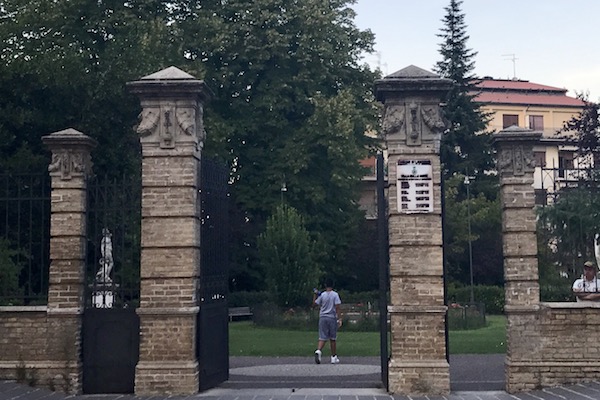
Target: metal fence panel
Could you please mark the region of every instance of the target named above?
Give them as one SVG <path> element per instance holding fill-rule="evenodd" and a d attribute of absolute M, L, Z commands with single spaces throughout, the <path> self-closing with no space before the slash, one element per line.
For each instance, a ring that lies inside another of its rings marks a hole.
<path fill-rule="evenodd" d="M 50 220 L 50 181 L 47 172 L 36 174 L 0 174 L 0 305 L 25 305 L 46 304 L 48 292 Z"/>

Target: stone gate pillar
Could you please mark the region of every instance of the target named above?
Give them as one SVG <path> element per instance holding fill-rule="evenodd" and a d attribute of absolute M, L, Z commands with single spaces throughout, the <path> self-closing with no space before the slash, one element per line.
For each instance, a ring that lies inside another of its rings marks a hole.
<path fill-rule="evenodd" d="M 497 152 L 497 169 L 500 174 L 504 268 L 505 282 L 505 311 L 507 321 L 506 391 L 513 392 L 529 388 L 533 377 L 531 367 L 540 361 L 539 325 L 537 321 L 540 299 L 537 253 L 536 218 L 534 210 L 535 196 L 533 187 L 535 162 L 533 147 L 539 140 L 543 133 L 517 127 L 511 127 L 492 135 Z"/>
<path fill-rule="evenodd" d="M 48 348 L 46 354 L 50 360 L 47 375 L 60 378 L 51 380 L 53 384 L 71 393 L 80 393 L 82 383 L 81 340 L 82 315 L 84 306 L 84 280 L 86 245 L 87 176 L 91 169 L 91 161 L 90 152 L 97 144 L 95 140 L 73 129 L 67 129 L 43 137 L 42 141 L 52 151 L 52 160 L 48 168 L 51 180 L 50 267 L 49 272 L 49 286 L 47 312 L 48 316 Z"/>
<path fill-rule="evenodd" d="M 414 66 L 410 66 L 375 82 L 376 99 L 384 103 L 383 131 L 388 152 L 388 206 L 390 281 L 391 302 L 388 308 L 391 322 L 391 356 L 389 364 L 389 390 L 394 393 L 411 394 L 446 394 L 450 391 L 449 366 L 446 356 L 445 320 L 447 308 L 444 301 L 443 257 L 442 243 L 441 174 L 439 152 L 440 138 L 445 127 L 440 108 L 440 102 L 452 86 L 451 81 Z"/>
<path fill-rule="evenodd" d="M 130 91 L 139 96 L 142 108 L 140 122 L 137 128 L 142 148 L 141 301 L 137 311 L 140 317 L 140 356 L 136 371 L 135 394 L 175 393 L 184 394 L 199 392 L 199 372 L 196 354 L 197 289 L 200 266 L 200 217 L 199 196 L 200 157 L 205 135 L 203 125 L 203 103 L 209 98 L 209 90 L 203 82 L 173 66 L 128 84 Z"/>

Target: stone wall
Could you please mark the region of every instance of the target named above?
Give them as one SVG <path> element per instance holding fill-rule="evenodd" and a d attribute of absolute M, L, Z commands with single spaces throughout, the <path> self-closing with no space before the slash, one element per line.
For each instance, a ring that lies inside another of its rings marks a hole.
<path fill-rule="evenodd" d="M 49 319 L 46 306 L 14 307 L 0 307 L 0 379 L 8 379 L 15 380 L 34 386 L 41 386 L 69 393 L 74 391 L 77 386 L 77 374 L 72 372 L 77 370 L 75 348 L 71 340 L 73 334 L 72 329 L 77 327 L 77 324 L 70 323 L 54 326 Z"/>
<path fill-rule="evenodd" d="M 571 384 L 600 380 L 600 342 L 597 335 L 600 330 L 600 303 L 540 303 L 540 310 L 527 318 L 513 319 L 507 330 L 511 344 L 511 354 L 507 354 L 507 369 L 506 374 L 507 390 L 511 392 L 525 391 L 562 384 Z"/>

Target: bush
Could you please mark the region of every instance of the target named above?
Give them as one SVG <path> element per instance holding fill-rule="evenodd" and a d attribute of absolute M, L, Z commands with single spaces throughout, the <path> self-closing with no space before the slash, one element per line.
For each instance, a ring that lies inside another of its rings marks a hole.
<path fill-rule="evenodd" d="M 252 308 L 258 305 L 269 302 L 269 293 L 265 291 L 254 292 L 244 291 L 240 291 L 236 292 L 230 292 L 228 298 L 228 307 L 250 307 Z"/>
<path fill-rule="evenodd" d="M 267 221 L 265 230 L 257 239 L 257 245 L 260 263 L 265 273 L 265 283 L 275 302 L 282 307 L 296 307 L 306 305 L 306 298 L 317 284 L 321 274 L 321 269 L 318 262 L 318 246 L 304 226 L 304 220 L 297 210 L 289 206 L 282 204 L 276 208 L 274 212 Z"/>
<path fill-rule="evenodd" d="M 362 304 L 366 306 L 369 302 L 372 306 L 372 309 L 376 309 L 377 305 L 379 302 L 379 291 L 375 290 L 374 291 L 358 292 L 352 293 L 345 290 L 338 290 L 341 300 L 343 304 Z"/>
<path fill-rule="evenodd" d="M 448 310 L 448 330 L 465 330 L 481 328 L 486 325 L 485 308 L 482 303 L 471 305 L 451 305 Z"/>
<path fill-rule="evenodd" d="M 540 284 L 540 295 L 541 301 L 550 302 L 566 302 L 577 301 L 573 293 L 572 286 L 569 284 L 562 285 L 546 284 Z"/>
<path fill-rule="evenodd" d="M 502 314 L 505 302 L 504 288 L 499 286 L 477 285 L 473 287 L 473 289 L 475 302 L 482 302 L 485 306 L 486 313 L 491 314 Z M 470 286 L 464 286 L 449 285 L 447 297 L 448 299 L 448 303 L 467 304 L 470 302 Z"/>
<path fill-rule="evenodd" d="M 264 303 L 255 306 L 253 309 L 253 321 L 256 325 L 281 329 L 298 330 L 318 330 L 318 310 L 295 308 L 283 309 L 272 303 Z"/>

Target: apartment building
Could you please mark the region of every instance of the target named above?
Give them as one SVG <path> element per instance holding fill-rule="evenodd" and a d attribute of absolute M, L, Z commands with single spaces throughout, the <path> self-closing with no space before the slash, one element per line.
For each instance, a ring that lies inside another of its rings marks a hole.
<path fill-rule="evenodd" d="M 577 158 L 576 147 L 568 144 L 564 138 L 557 134 L 567 121 L 580 113 L 584 106 L 584 101 L 567 95 L 567 89 L 559 88 L 516 79 L 496 79 L 485 77 L 476 85 L 478 90 L 475 100 L 482 103 L 482 109 L 490 114 L 491 119 L 488 125 L 488 131 L 498 131 L 511 126 L 517 126 L 543 132 L 540 142 L 534 149 L 536 160 L 534 183 L 537 204 L 547 204 L 547 194 L 567 185 L 576 183 L 580 168 L 585 167 L 588 160 Z M 365 211 L 367 220 L 376 218 L 376 190 L 375 157 L 361 160 L 361 164 L 370 170 L 363 179 L 360 207 Z"/>
<path fill-rule="evenodd" d="M 484 104 L 482 109 L 490 114 L 491 118 L 487 129 L 491 131 L 498 131 L 511 126 L 517 126 L 543 132 L 540 142 L 534 149 L 537 165 L 534 177 L 534 186 L 536 190 L 536 202 L 543 205 L 546 200 L 546 194 L 577 180 L 578 168 L 583 167 L 587 160 L 577 158 L 576 147 L 568 144 L 557 132 L 563 127 L 564 123 L 580 113 L 584 106 L 584 102 L 577 98 L 566 95 L 568 90 L 517 79 L 507 80 L 496 79 L 485 77 L 476 85 L 479 91 L 474 99 Z"/>

